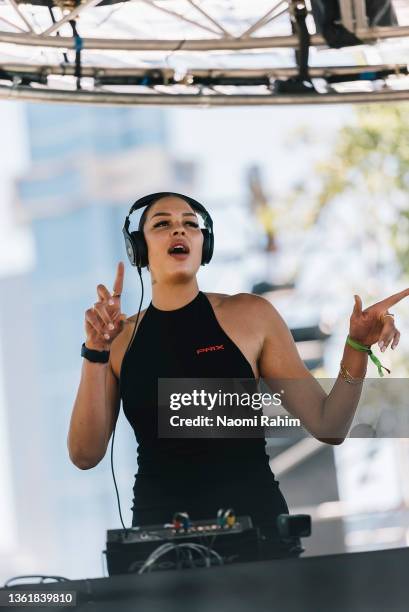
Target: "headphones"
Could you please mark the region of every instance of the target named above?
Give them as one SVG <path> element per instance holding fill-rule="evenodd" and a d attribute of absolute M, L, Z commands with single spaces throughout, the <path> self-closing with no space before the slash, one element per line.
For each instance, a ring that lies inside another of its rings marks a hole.
<path fill-rule="evenodd" d="M 213 255 L 214 243 L 213 222 L 211 217 L 203 205 L 191 197 L 181 194 L 173 192 L 158 192 L 143 197 L 137 200 L 132 206 L 125 220 L 124 226 L 122 230 L 124 236 L 127 255 L 132 266 L 136 266 L 142 268 L 148 266 L 148 250 L 145 238 L 142 230 L 133 231 L 129 232 L 130 216 L 135 210 L 142 208 L 165 196 L 176 196 L 183 199 L 195 210 L 202 216 L 204 223 L 206 229 L 201 229 L 204 239 L 203 243 L 201 265 L 209 263 Z"/>

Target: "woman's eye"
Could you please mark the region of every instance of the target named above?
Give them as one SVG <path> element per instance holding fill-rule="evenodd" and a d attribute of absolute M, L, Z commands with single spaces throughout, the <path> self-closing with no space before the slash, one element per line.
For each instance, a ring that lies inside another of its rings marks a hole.
<path fill-rule="evenodd" d="M 200 227 L 199 226 L 197 223 L 189 221 L 186 222 L 186 223 L 196 228 Z M 159 227 L 163 224 L 168 222 L 164 220 L 164 221 L 159 222 L 154 225 L 155 229 L 157 227 Z"/>

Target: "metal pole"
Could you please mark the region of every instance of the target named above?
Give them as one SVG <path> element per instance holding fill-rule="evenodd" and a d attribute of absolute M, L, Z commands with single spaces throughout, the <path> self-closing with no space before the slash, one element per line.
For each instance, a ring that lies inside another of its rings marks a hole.
<path fill-rule="evenodd" d="M 356 28 L 364 29 L 368 29 L 368 20 L 366 12 L 366 4 L 365 0 L 354 0 L 354 7 L 356 23 Z"/>
<path fill-rule="evenodd" d="M 275 48 L 297 48 L 298 40 L 296 36 L 289 36 L 262 37 L 199 39 L 184 40 L 176 39 L 159 40 L 155 39 L 129 39 L 83 38 L 83 49 L 138 51 L 173 51 L 182 44 L 185 51 L 240 50 Z M 16 44 L 33 47 L 37 46 L 64 49 L 75 49 L 75 42 L 73 37 L 63 36 L 51 36 L 17 33 L 0 31 L 0 43 Z M 359 30 L 355 34 L 365 42 L 371 42 L 388 38 L 403 38 L 409 36 L 409 26 L 398 26 L 396 27 L 374 27 L 363 31 Z M 327 46 L 324 38 L 320 35 L 313 35 L 310 42 L 312 46 Z"/>
<path fill-rule="evenodd" d="M 33 28 L 30 23 L 24 15 L 17 3 L 16 0 L 8 0 L 9 4 L 13 7 L 15 11 L 21 19 L 25 24 L 30 32 L 34 34 L 35 33 Z"/>
<path fill-rule="evenodd" d="M 110 91 L 89 92 L 84 90 L 55 90 L 26 87 L 0 85 L 0 99 L 16 99 L 37 102 L 49 102 L 120 105 L 158 106 L 162 107 L 173 106 L 199 106 L 203 107 L 246 106 L 304 105 L 337 104 L 392 102 L 409 100 L 409 90 L 385 90 L 372 92 L 336 94 L 286 94 L 274 95 L 268 94 L 262 95 L 230 95 L 214 94 L 210 95 L 196 94 L 166 94 L 160 93 L 144 94 L 117 93 Z"/>
<path fill-rule="evenodd" d="M 274 5 L 271 9 L 260 18 L 251 26 L 242 33 L 239 38 L 244 38 L 248 37 L 260 28 L 263 27 L 267 19 L 269 19 L 282 4 L 287 4 L 286 11 L 288 8 L 288 4 L 287 0 L 281 0 Z"/>
<path fill-rule="evenodd" d="M 186 22 L 199 28 L 205 30 L 209 32 L 217 35 L 219 33 L 213 29 L 198 22 L 185 17 L 181 14 L 174 11 L 170 10 L 165 7 L 157 5 L 151 0 L 140 0 L 153 8 L 163 12 L 176 18 L 182 21 Z"/>
<path fill-rule="evenodd" d="M 73 19 L 79 16 L 85 9 L 94 7 L 99 4 L 103 0 L 88 0 L 83 4 L 81 4 L 74 8 L 73 10 L 51 26 L 42 32 L 41 36 L 48 36 L 54 32 L 59 30 L 64 24 Z"/>
<path fill-rule="evenodd" d="M 296 76 L 298 72 L 297 67 L 267 67 L 258 69 L 200 68 L 186 68 L 186 74 L 195 77 L 217 77 L 221 76 L 234 78 L 251 77 L 255 78 L 270 77 L 289 77 Z M 398 64 L 378 64 L 355 66 L 334 66 L 310 67 L 310 76 L 325 78 L 333 76 L 351 75 L 389 70 L 394 73 L 407 68 L 407 63 Z M 40 74 L 45 73 L 49 75 L 75 75 L 75 66 L 71 64 L 43 64 L 5 63 L 1 67 L 4 73 Z M 83 76 L 93 78 L 114 76 L 119 77 L 145 77 L 148 69 L 144 68 L 98 66 L 83 66 L 82 72 Z M 175 70 L 171 68 L 158 69 L 163 76 L 168 81 L 175 77 Z"/>
<path fill-rule="evenodd" d="M 343 24 L 349 31 L 354 32 L 355 29 L 354 24 L 353 3 L 352 5 L 353 0 L 339 0 L 341 19 Z"/>
<path fill-rule="evenodd" d="M 195 3 L 194 0 L 187 0 L 192 6 L 216 26 L 225 36 L 230 37 L 232 36 L 219 22 L 208 13 L 200 6 Z"/>

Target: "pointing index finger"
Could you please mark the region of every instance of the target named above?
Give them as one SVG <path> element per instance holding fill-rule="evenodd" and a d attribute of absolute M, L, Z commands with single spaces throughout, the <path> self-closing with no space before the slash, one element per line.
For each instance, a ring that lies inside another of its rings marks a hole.
<path fill-rule="evenodd" d="M 117 274 L 114 282 L 113 289 L 113 295 L 120 296 L 122 293 L 123 288 L 124 272 L 124 264 L 121 260 L 118 264 L 117 270 Z"/>
<path fill-rule="evenodd" d="M 386 298 L 380 302 L 379 302 L 375 305 L 383 309 L 388 309 L 397 303 L 405 297 L 409 295 L 409 288 L 407 288 Z"/>

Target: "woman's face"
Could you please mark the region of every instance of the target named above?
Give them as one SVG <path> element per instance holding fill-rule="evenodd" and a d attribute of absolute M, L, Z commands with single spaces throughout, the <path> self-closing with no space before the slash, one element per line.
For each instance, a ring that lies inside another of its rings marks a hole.
<path fill-rule="evenodd" d="M 149 268 L 154 282 L 182 282 L 195 276 L 201 264 L 203 240 L 203 235 L 199 225 L 199 217 L 186 201 L 176 196 L 166 196 L 154 203 L 148 211 L 143 230 L 148 249 Z M 175 242 L 180 240 L 188 249 L 188 254 L 170 254 L 169 249 Z"/>

